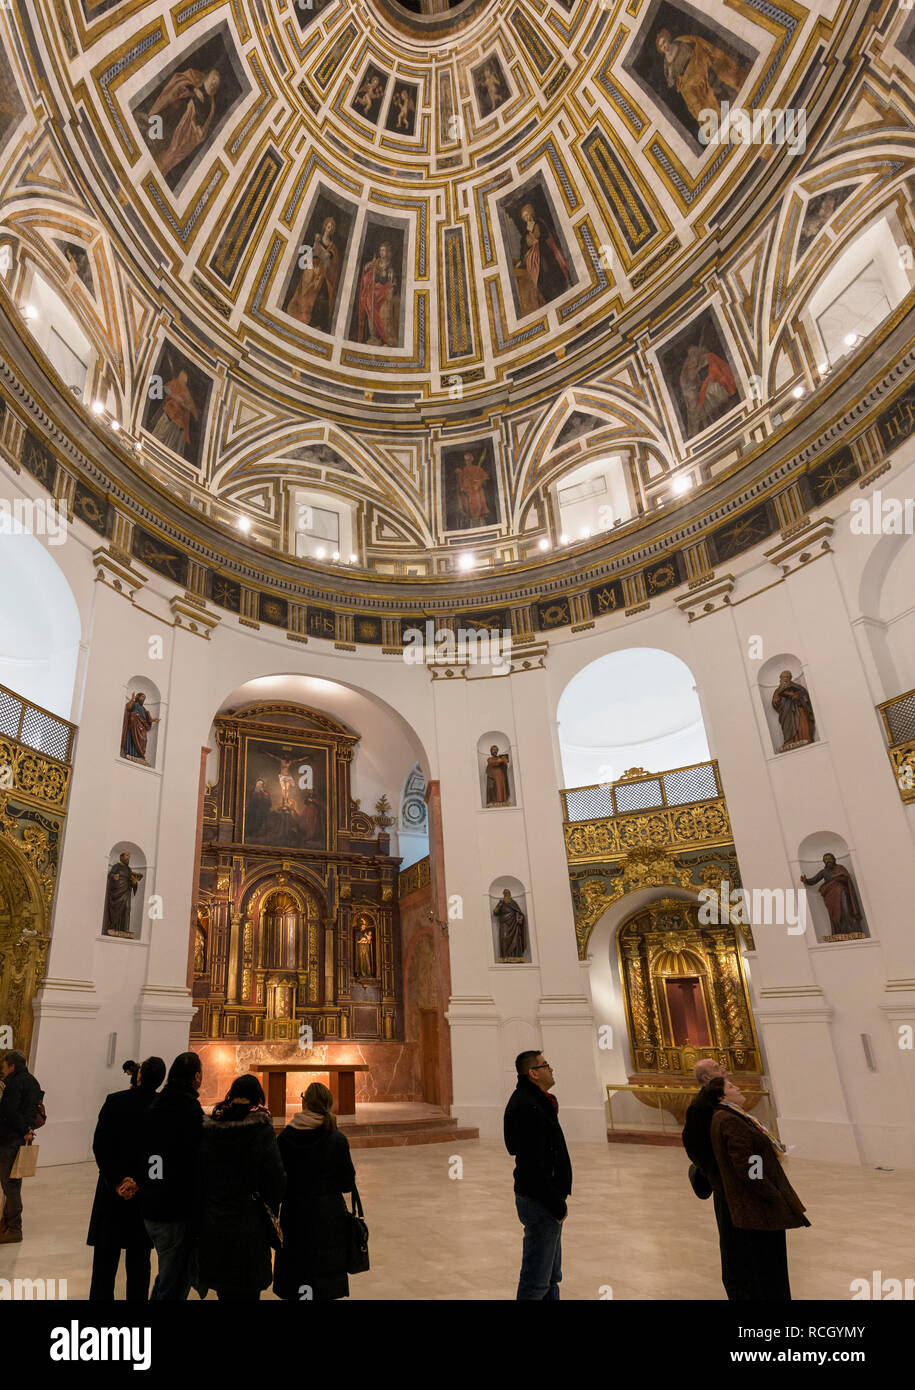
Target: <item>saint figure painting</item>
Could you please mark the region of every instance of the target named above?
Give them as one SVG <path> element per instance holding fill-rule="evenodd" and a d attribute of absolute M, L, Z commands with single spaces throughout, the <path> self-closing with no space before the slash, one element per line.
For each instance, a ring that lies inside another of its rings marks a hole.
<path fill-rule="evenodd" d="M 334 332 L 339 302 L 341 273 L 348 253 L 355 212 L 353 207 L 336 196 L 322 190 L 316 199 L 302 233 L 296 258 L 288 283 L 283 306 L 287 314 L 313 329 L 329 334 Z"/>
<path fill-rule="evenodd" d="M 500 520 L 496 466 L 492 439 L 442 450 L 443 513 L 445 529 L 449 531 L 469 530 L 498 524 Z"/>
<path fill-rule="evenodd" d="M 173 345 L 166 343 L 161 351 L 152 380 L 142 425 L 166 447 L 192 465 L 198 466 L 201 457 L 207 410 L 212 383 L 202 370 Z"/>
<path fill-rule="evenodd" d="M 539 312 L 543 307 L 565 294 L 578 278 L 545 188 L 539 178 L 499 203 L 499 213 L 512 270 L 511 281 L 516 313 L 520 317 Z"/>
<path fill-rule="evenodd" d="M 232 112 L 249 90 L 247 80 L 240 76 L 226 27 L 222 26 L 207 38 L 186 50 L 142 95 L 132 109 L 139 131 L 168 187 L 175 192 L 215 143 Z"/>
<path fill-rule="evenodd" d="M 398 347 L 402 345 L 401 311 L 404 262 L 405 233 L 402 227 L 388 226 L 369 218 L 363 239 L 356 298 L 350 324 L 350 339 L 371 346 Z"/>
<path fill-rule="evenodd" d="M 681 432 L 684 438 L 689 438 L 705 429 L 739 403 L 741 395 L 730 352 L 721 333 L 713 310 L 706 309 L 657 351 L 663 377 L 674 402 Z"/>
<path fill-rule="evenodd" d="M 735 106 L 757 56 L 754 50 L 705 14 L 673 0 L 662 0 L 649 7 L 623 65 L 652 100 L 657 103 L 698 152 L 706 148 L 699 139 L 699 131 L 704 128 L 703 112 L 712 112 L 720 119 L 722 102 Z"/>

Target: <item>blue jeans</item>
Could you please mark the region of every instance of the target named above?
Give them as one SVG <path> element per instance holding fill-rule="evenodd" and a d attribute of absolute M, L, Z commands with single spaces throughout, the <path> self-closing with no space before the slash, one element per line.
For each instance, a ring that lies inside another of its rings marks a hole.
<path fill-rule="evenodd" d="M 146 1230 L 155 1248 L 158 1259 L 158 1272 L 150 1296 L 150 1301 L 186 1301 L 191 1285 L 191 1260 L 193 1252 L 193 1241 L 190 1224 L 186 1221 L 162 1221 L 144 1220 Z"/>
<path fill-rule="evenodd" d="M 518 1215 L 524 1229 L 522 1262 L 516 1300 L 560 1300 L 559 1285 L 561 1281 L 561 1223 L 552 1216 L 543 1204 L 531 1198 L 515 1193 L 515 1199 Z"/>

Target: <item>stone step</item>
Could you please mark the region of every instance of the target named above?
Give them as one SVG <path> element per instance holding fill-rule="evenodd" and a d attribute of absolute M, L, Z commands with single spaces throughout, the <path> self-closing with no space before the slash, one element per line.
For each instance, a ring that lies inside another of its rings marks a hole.
<path fill-rule="evenodd" d="M 338 1127 L 348 1136 L 354 1133 L 363 1134 L 392 1133 L 402 1131 L 437 1130 L 454 1128 L 459 1124 L 457 1119 L 443 1115 L 414 1120 L 402 1118 L 387 1120 L 375 1117 L 372 1121 L 353 1120 L 349 1118 L 340 1118 Z"/>
<path fill-rule="evenodd" d="M 682 1147 L 682 1141 L 680 1133 L 676 1131 L 670 1131 L 663 1133 L 659 1131 L 631 1130 L 616 1128 L 607 1130 L 607 1143 L 638 1144 L 663 1146 Z"/>
<path fill-rule="evenodd" d="M 410 1132 L 401 1127 L 395 1132 L 368 1134 L 357 1132 L 369 1127 L 356 1126 L 346 1134 L 351 1149 L 373 1148 L 424 1145 L 438 1143 L 452 1143 L 457 1140 L 479 1139 L 479 1132 L 478 1128 L 462 1127 L 451 1129 L 416 1129 Z M 384 1130 L 390 1130 L 390 1126 L 384 1126 Z"/>

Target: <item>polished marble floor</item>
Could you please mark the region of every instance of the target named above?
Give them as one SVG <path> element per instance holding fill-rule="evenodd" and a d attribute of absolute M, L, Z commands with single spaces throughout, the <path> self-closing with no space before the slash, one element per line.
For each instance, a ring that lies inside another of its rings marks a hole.
<path fill-rule="evenodd" d="M 471 1140 L 412 1148 L 368 1150 L 353 1154 L 370 1233 L 371 1272 L 351 1278 L 351 1297 L 357 1300 L 497 1300 L 514 1298 L 522 1234 L 512 1205 L 511 1160 L 497 1141 Z M 628 1145 L 575 1144 L 570 1146 L 576 1182 L 563 1237 L 563 1298 L 579 1300 L 613 1299 L 722 1299 L 712 1204 L 698 1202 L 687 1185 L 685 1156 L 678 1149 Z M 915 1278 L 915 1244 L 912 1233 L 915 1204 L 915 1171 L 882 1171 L 794 1159 L 787 1165 L 791 1180 L 807 1207 L 812 1227 L 787 1234 L 794 1298 L 849 1300 L 852 1279 L 873 1279 L 873 1270 L 897 1279 Z M 43 1169 L 24 1185 L 24 1242 L 18 1246 L 0 1246 L 0 1278 L 67 1278 L 69 1298 L 86 1297 L 92 1256 L 84 1242 L 97 1172 L 92 1163 Z"/>

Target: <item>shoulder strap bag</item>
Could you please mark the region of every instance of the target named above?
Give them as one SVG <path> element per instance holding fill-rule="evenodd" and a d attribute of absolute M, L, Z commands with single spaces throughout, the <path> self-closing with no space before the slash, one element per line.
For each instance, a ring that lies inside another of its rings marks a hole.
<path fill-rule="evenodd" d="M 355 1274 L 368 1271 L 370 1267 L 368 1247 L 368 1231 L 358 1190 L 354 1186 L 351 1196 L 351 1210 L 346 1212 L 348 1231 L 347 1274 Z"/>

